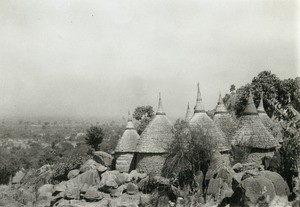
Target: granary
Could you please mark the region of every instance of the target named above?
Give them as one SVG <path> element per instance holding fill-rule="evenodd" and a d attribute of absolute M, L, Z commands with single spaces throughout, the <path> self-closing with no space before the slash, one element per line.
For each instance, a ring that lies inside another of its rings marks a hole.
<path fill-rule="evenodd" d="M 137 132 L 132 121 L 132 117 L 129 112 L 128 115 L 128 120 L 126 128 L 116 147 L 115 151 L 116 161 L 116 170 L 120 171 L 121 172 L 128 172 L 134 168 L 134 164 L 135 164 L 133 160 L 134 155 L 137 145 L 138 141 L 140 137 Z"/>
<path fill-rule="evenodd" d="M 207 114 L 205 111 L 203 102 L 202 101 L 201 92 L 200 94 L 199 82 L 198 84 L 198 88 L 196 104 L 194 110 L 194 114 L 189 123 L 192 130 L 194 128 L 201 129 L 204 133 L 208 133 L 218 145 L 218 149 L 221 153 L 222 154 L 228 154 L 229 150 L 230 150 L 230 146 L 227 140 L 226 139 L 225 134 L 214 124 L 212 120 Z"/>
<path fill-rule="evenodd" d="M 192 113 L 190 109 L 189 103 L 188 102 L 186 116 L 185 117 L 185 121 L 188 122 L 189 122 L 189 121 L 192 117 Z"/>
<path fill-rule="evenodd" d="M 173 126 L 171 122 L 167 117 L 163 109 L 162 102 L 160 94 L 159 95 L 159 100 L 158 109 L 155 115 L 141 135 L 141 137 L 139 140 L 136 151 L 137 157 L 137 171 L 142 172 L 151 173 L 159 175 L 160 174 L 165 162 L 167 150 L 173 140 Z"/>
<path fill-rule="evenodd" d="M 279 146 L 279 143 L 273 136 L 266 128 L 263 124 L 261 119 L 260 119 L 257 111 L 253 101 L 252 93 L 250 92 L 247 104 L 242 116 L 240 119 L 240 123 L 237 131 L 234 136 L 232 144 L 236 146 L 243 147 L 249 151 L 250 153 L 247 159 L 247 162 L 252 162 L 261 163 L 261 159 L 266 155 L 273 156 L 275 148 Z"/>
<path fill-rule="evenodd" d="M 219 97 L 219 99 L 214 113 L 213 120 L 214 124 L 220 129 L 222 130 L 222 131 L 225 135 L 229 143 L 231 143 L 234 135 L 237 129 L 237 124 L 235 120 L 232 116 L 227 110 L 224 104 L 220 92 Z"/>
<path fill-rule="evenodd" d="M 260 94 L 261 97 L 259 105 L 257 109 L 258 114 L 262 121 L 262 122 L 269 132 L 277 139 L 279 143 L 281 143 L 283 142 L 283 138 L 282 129 L 280 126 L 280 125 L 274 123 L 274 122 L 267 114 L 264 108 L 263 99 L 263 93 Z"/>

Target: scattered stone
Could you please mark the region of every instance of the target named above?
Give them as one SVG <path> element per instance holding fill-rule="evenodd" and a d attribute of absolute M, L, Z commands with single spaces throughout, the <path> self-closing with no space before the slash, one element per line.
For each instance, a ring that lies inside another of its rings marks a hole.
<path fill-rule="evenodd" d="M 114 157 L 109 154 L 105 152 L 101 151 L 95 151 L 94 154 L 93 159 L 97 162 L 105 166 L 106 167 L 110 168 L 112 164 L 113 158 Z"/>
<path fill-rule="evenodd" d="M 69 184 L 77 186 L 80 188 L 82 188 L 84 184 L 88 184 L 90 186 L 99 186 L 101 181 L 100 178 L 98 171 L 94 169 L 95 170 L 90 170 L 78 175 L 78 176 L 74 178 L 67 181 L 67 184 Z"/>
<path fill-rule="evenodd" d="M 275 194 L 275 189 L 273 183 L 269 180 L 262 176 L 255 176 L 253 177 L 249 177 L 246 179 L 242 181 L 242 186 L 244 190 L 244 198 L 245 206 L 252 206 L 256 205 L 260 202 L 271 204 L 269 203 L 274 199 L 276 192 Z"/>
<path fill-rule="evenodd" d="M 79 176 L 80 170 L 76 169 L 69 171 L 68 176 L 67 174 L 68 179 L 70 179 L 75 178 L 78 174 Z"/>
<path fill-rule="evenodd" d="M 103 197 L 102 193 L 97 190 L 97 189 L 93 187 L 89 187 L 85 194 L 84 195 L 85 200 L 90 201 L 88 202 L 98 201 L 102 199 Z"/>
<path fill-rule="evenodd" d="M 126 189 L 127 193 L 127 194 L 132 195 L 134 195 L 138 193 L 138 186 L 133 183 L 128 183 L 127 186 L 127 191 Z"/>
<path fill-rule="evenodd" d="M 58 194 L 56 193 L 64 192 L 66 189 L 66 182 L 62 182 L 60 183 L 55 185 L 53 189 L 53 194 Z"/>
<path fill-rule="evenodd" d="M 151 206 L 151 194 L 141 194 L 140 199 L 140 203 L 141 207 L 147 207 Z"/>
<path fill-rule="evenodd" d="M 262 171 L 258 173 L 267 179 L 271 180 L 275 188 L 276 195 L 281 196 L 283 196 L 287 198 L 289 196 L 290 192 L 289 188 L 287 184 L 284 180 L 278 173 L 269 171 Z"/>
<path fill-rule="evenodd" d="M 80 198 L 80 191 L 78 187 L 70 187 L 66 189 L 64 196 L 64 198 L 72 200 L 72 199 L 77 200 Z"/>
<path fill-rule="evenodd" d="M 127 180 L 130 180 L 129 175 L 128 173 L 120 173 L 116 175 L 116 179 L 115 180 L 116 182 L 119 186 L 125 183 L 129 182 L 131 182 Z"/>
<path fill-rule="evenodd" d="M 25 174 L 26 173 L 22 170 L 19 170 L 12 179 L 12 184 L 20 184 L 22 179 L 24 178 Z"/>
<path fill-rule="evenodd" d="M 80 171 L 82 173 L 86 172 L 93 169 L 96 169 L 101 165 L 95 161 L 91 159 L 88 160 L 81 166 Z"/>
<path fill-rule="evenodd" d="M 132 171 L 131 171 L 129 175 L 131 176 L 132 180 L 138 181 L 148 176 L 147 175 L 146 173 L 140 173 L 135 170 L 134 170 Z"/>
<path fill-rule="evenodd" d="M 120 197 L 127 188 L 127 184 L 124 184 L 120 186 L 116 189 L 112 189 L 110 192 L 111 197 Z"/>
<path fill-rule="evenodd" d="M 241 172 L 243 169 L 243 165 L 240 163 L 236 163 L 232 168 L 236 173 Z"/>
<path fill-rule="evenodd" d="M 104 166 L 100 164 L 101 165 L 97 168 L 98 172 L 102 173 L 106 171 L 107 171 L 107 167 Z"/>
<path fill-rule="evenodd" d="M 82 193 L 86 193 L 87 191 L 90 187 L 86 182 L 81 188 L 80 191 Z"/>

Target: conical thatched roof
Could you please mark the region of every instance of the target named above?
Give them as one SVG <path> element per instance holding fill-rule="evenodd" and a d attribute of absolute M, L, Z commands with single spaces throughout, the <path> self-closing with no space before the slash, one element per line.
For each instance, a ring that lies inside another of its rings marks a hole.
<path fill-rule="evenodd" d="M 235 132 L 237 128 L 237 124 L 231 115 L 232 114 L 229 114 L 225 106 L 224 105 L 221 95 L 221 92 L 219 95 L 219 100 L 213 117 L 213 121 L 214 123 L 218 128 L 222 130 L 222 131 L 225 135 L 229 143 L 231 143 Z"/>
<path fill-rule="evenodd" d="M 267 129 L 280 143 L 283 142 L 283 135 L 281 131 L 282 130 L 280 126 L 274 123 L 272 119 L 269 117 L 265 111 L 263 103 L 263 93 L 261 93 L 261 98 L 260 103 L 257 109 L 259 117 L 260 117 L 262 122 Z"/>
<path fill-rule="evenodd" d="M 250 148 L 269 149 L 273 148 L 279 145 L 278 141 L 276 140 L 266 128 L 263 124 L 261 119 L 259 117 L 256 109 L 254 105 L 253 98 L 251 92 L 250 93 L 247 105 L 245 109 L 244 114 L 241 118 L 240 121 L 240 125 L 233 139 L 233 143 L 234 145 L 245 146 Z"/>
<path fill-rule="evenodd" d="M 171 122 L 167 117 L 163 110 L 162 105 L 161 97 L 159 97 L 159 102 L 158 109 L 156 114 L 141 135 L 141 137 L 138 143 L 137 149 L 136 151 L 140 153 L 165 153 L 168 147 L 171 143 L 173 140 L 173 126 Z"/>
<path fill-rule="evenodd" d="M 288 102 L 288 107 L 292 112 L 294 116 L 294 117 L 296 120 L 300 120 L 300 113 L 292 106 L 291 101 L 290 94 L 288 94 L 288 98 L 289 104 Z"/>
<path fill-rule="evenodd" d="M 219 151 L 226 151 L 230 149 L 230 147 L 224 133 L 217 127 L 216 127 L 211 118 L 206 114 L 202 100 L 200 91 L 198 83 L 198 88 L 196 105 L 195 107 L 194 114 L 189 123 L 192 129 L 193 128 L 199 128 L 205 132 L 207 132 L 219 145 Z"/>
<path fill-rule="evenodd" d="M 115 151 L 116 153 L 125 152 L 135 152 L 138 141 L 140 137 L 134 127 L 134 125 L 132 121 L 132 117 L 129 112 L 128 115 L 128 120 L 127 125 L 125 130 L 116 147 Z"/>
<path fill-rule="evenodd" d="M 192 117 L 192 113 L 190 109 L 189 103 L 188 102 L 186 116 L 185 117 L 185 121 L 188 122 Z"/>

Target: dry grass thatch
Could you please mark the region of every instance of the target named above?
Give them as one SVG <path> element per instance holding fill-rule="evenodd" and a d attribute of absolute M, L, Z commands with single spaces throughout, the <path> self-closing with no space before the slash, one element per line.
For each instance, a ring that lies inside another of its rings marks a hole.
<path fill-rule="evenodd" d="M 173 126 L 169 119 L 168 119 L 166 115 L 162 114 L 156 114 L 153 119 L 142 133 L 138 143 L 136 152 L 141 153 L 165 153 L 168 146 L 172 143 L 173 139 Z"/>
<path fill-rule="evenodd" d="M 138 141 L 140 138 L 140 137 L 135 129 L 126 129 L 119 141 L 116 147 L 115 151 L 116 153 L 127 152 L 135 152 Z"/>
<path fill-rule="evenodd" d="M 240 121 L 240 125 L 233 139 L 233 143 L 234 145 L 243 146 L 251 148 L 266 149 L 270 149 L 275 147 L 279 145 L 278 141 L 276 140 L 266 128 L 263 124 L 261 119 L 260 119 L 258 115 L 245 115 L 241 117 Z"/>
<path fill-rule="evenodd" d="M 199 128 L 205 132 L 207 132 L 213 139 L 217 141 L 219 145 L 218 147 L 219 151 L 226 151 L 230 150 L 230 145 L 226 138 L 224 133 L 218 128 L 208 116 L 205 112 L 201 112 L 199 113 L 195 113 L 189 123 L 190 123 L 191 128 Z"/>

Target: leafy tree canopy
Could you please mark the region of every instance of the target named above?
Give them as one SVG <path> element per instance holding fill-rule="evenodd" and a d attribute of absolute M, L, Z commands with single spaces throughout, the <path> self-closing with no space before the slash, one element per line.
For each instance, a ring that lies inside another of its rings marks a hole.
<path fill-rule="evenodd" d="M 98 149 L 99 151 L 99 146 L 102 142 L 104 135 L 103 129 L 101 127 L 97 126 L 92 126 L 87 130 L 86 143 L 91 146 L 93 146 L 91 147 L 97 151 Z"/>

